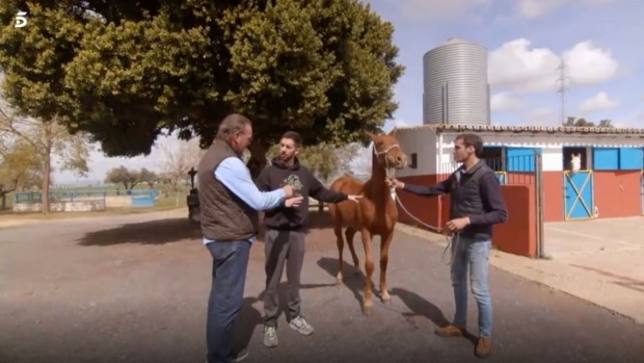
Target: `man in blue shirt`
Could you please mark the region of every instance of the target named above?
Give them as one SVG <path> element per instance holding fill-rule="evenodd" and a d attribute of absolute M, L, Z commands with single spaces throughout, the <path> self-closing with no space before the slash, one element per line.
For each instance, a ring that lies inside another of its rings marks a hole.
<path fill-rule="evenodd" d="M 232 349 L 233 324 L 242 306 L 245 280 L 250 248 L 257 232 L 257 211 L 270 209 L 279 206 L 296 207 L 302 202 L 302 197 L 293 197 L 293 187 L 288 186 L 269 192 L 260 192 L 252 180 L 248 169 L 240 158 L 242 153 L 252 141 L 252 126 L 249 119 L 239 114 L 231 114 L 226 117 L 219 126 L 216 138 L 200 162 L 198 167 L 199 195 L 201 210 L 201 228 L 204 242 L 213 257 L 212 284 L 208 306 L 207 330 L 208 362 L 224 362 L 241 361 L 248 352 L 238 353 L 235 358 Z"/>

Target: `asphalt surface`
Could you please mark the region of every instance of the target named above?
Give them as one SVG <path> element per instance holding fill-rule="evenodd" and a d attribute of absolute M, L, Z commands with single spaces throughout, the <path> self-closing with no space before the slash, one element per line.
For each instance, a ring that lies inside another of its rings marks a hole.
<path fill-rule="evenodd" d="M 203 362 L 205 355 L 205 312 L 210 283 L 211 258 L 201 243 L 198 228 L 188 222 L 184 210 L 151 214 L 45 222 L 33 225 L 0 229 L 0 362 Z M 238 346 L 249 346 L 248 362 L 469 362 L 480 361 L 473 354 L 473 338 L 441 338 L 433 334 L 435 328 L 450 319 L 453 313 L 453 301 L 448 269 L 441 247 L 424 239 L 398 231 L 391 248 L 388 279 L 392 302 L 386 306 L 376 299 L 371 317 L 363 316 L 360 309 L 361 273 L 348 266 L 344 284 L 336 285 L 337 249 L 326 215 L 316 215 L 307 243 L 307 251 L 302 278 L 303 313 L 316 330 L 311 337 L 300 336 L 289 328 L 282 315 L 278 326 L 279 346 L 269 350 L 262 345 L 261 294 L 264 282 L 262 240 L 252 248 L 245 293 L 245 301 L 235 336 Z M 490 279 L 494 311 L 494 354 L 486 361 L 495 362 L 644 362 L 644 326 L 580 299 L 491 267 Z M 468 327 L 472 335 L 477 333 L 475 304 L 470 296 Z M 363 262 L 361 244 L 356 236 L 356 246 Z M 377 287 L 378 271 L 373 277 Z"/>

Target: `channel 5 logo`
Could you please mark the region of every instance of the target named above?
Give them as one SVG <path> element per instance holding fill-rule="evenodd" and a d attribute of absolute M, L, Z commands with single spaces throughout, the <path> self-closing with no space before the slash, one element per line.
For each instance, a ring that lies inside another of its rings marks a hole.
<path fill-rule="evenodd" d="M 15 18 L 15 28 L 22 28 L 26 26 L 28 22 L 26 15 L 27 15 L 27 12 L 23 11 L 18 11 Z"/>

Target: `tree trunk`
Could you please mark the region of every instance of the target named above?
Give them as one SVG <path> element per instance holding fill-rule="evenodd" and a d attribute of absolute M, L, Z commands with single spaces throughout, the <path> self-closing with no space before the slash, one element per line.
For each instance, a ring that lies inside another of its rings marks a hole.
<path fill-rule="evenodd" d="M 247 164 L 249 170 L 253 179 L 255 179 L 267 164 L 266 157 L 268 146 L 263 144 L 264 143 L 256 142 L 250 145 L 249 150 L 251 153 L 251 157 Z"/>
<path fill-rule="evenodd" d="M 50 184 L 51 162 L 51 153 L 47 152 L 45 156 L 43 178 L 41 196 L 42 213 L 47 214 L 49 213 L 49 188 Z"/>
<path fill-rule="evenodd" d="M 7 209 L 6 208 L 6 194 L 4 193 L 2 193 L 2 206 L 1 210 Z"/>

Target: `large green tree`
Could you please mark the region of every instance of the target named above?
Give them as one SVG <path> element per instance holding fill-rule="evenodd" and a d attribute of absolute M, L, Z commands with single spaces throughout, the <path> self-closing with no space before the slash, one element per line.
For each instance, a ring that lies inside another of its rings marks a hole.
<path fill-rule="evenodd" d="M 179 130 L 182 139 L 200 135 L 202 147 L 209 144 L 215 135 L 218 120 L 230 112 L 242 112 L 253 120 L 257 140 L 252 157 L 262 165 L 266 148 L 287 128 L 299 131 L 308 145 L 324 141 L 344 142 L 360 138 L 362 130 L 377 130 L 395 109 L 392 88 L 403 69 L 394 61 L 398 50 L 392 43 L 393 28 L 359 0 L 250 0 L 228 1 L 192 0 L 182 1 L 78 0 L 20 1 L 4 0 L 0 5 L 0 66 L 6 74 L 4 90 L 10 102 L 24 113 L 45 120 L 55 116 L 72 131 L 89 131 L 108 155 L 136 155 L 149 152 L 158 134 Z M 28 11 L 28 25 L 21 28 L 14 28 L 14 17 L 19 8 Z"/>
<path fill-rule="evenodd" d="M 140 173 L 136 171 L 127 169 L 125 166 L 121 165 L 120 167 L 109 170 L 106 175 L 105 180 L 106 183 L 123 184 L 126 191 L 134 188 L 138 184 L 142 181 L 140 177 Z"/>

